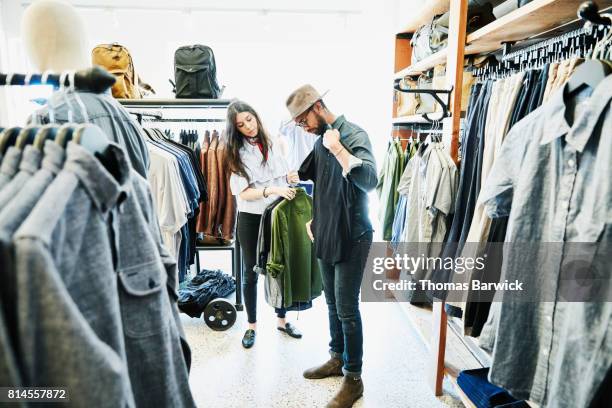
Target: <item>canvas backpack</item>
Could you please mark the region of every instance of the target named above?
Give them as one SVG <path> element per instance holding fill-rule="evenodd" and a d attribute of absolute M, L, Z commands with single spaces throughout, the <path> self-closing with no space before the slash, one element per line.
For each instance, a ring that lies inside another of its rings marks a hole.
<path fill-rule="evenodd" d="M 176 50 L 174 62 L 175 68 L 175 75 L 174 90 L 176 98 L 213 99 L 218 99 L 221 95 L 222 91 L 218 84 L 216 76 L 216 64 L 214 54 L 211 48 L 207 46 L 197 44 L 195 45 L 181 47 Z"/>
<path fill-rule="evenodd" d="M 148 84 L 142 82 L 135 71 L 133 61 L 130 53 L 125 47 L 116 43 L 112 44 L 102 44 L 95 47 L 92 51 L 92 64 L 103 67 L 116 77 L 116 81 L 112 88 L 112 93 L 114 98 L 138 99 L 142 98 L 147 92 L 156 93 Z"/>

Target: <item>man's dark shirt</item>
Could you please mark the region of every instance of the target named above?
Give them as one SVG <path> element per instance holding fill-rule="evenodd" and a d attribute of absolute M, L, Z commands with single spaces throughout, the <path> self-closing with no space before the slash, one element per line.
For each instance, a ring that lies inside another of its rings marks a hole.
<path fill-rule="evenodd" d="M 321 137 L 316 143 L 313 150 L 304 161 L 299 171 L 300 179 L 314 181 L 314 201 L 312 231 L 315 238 L 314 244 L 317 257 L 327 262 L 336 263 L 347 260 L 351 243 L 367 232 L 372 231 L 372 226 L 369 218 L 367 193 L 377 186 L 376 166 L 369 137 L 363 129 L 339 116 L 331 127 L 340 131 L 340 142 L 354 156 L 359 159 L 360 163 L 353 165 L 344 177 L 342 168 L 335 156 L 323 145 Z"/>

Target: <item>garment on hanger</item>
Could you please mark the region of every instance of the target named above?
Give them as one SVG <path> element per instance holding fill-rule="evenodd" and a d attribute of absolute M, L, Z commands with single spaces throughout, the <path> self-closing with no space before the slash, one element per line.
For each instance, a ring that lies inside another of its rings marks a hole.
<path fill-rule="evenodd" d="M 397 244 L 401 242 L 404 236 L 406 222 L 407 208 L 408 203 L 407 194 L 398 194 L 399 196 L 398 202 L 395 210 L 395 214 L 393 222 L 393 234 L 391 240 L 392 243 Z M 419 143 L 415 138 L 411 138 L 410 142 L 406 147 L 404 155 L 404 168 L 402 171 L 402 175 L 406 167 L 410 165 L 410 162 L 418 150 Z M 397 245 L 393 246 L 397 249 Z"/>
<path fill-rule="evenodd" d="M 439 255 L 440 245 L 446 237 L 451 215 L 454 210 L 454 203 L 457 192 L 458 176 L 458 171 L 455 164 L 439 142 L 430 141 L 421 144 L 417 152 L 409 162 L 401 178 L 397 189 L 399 193 L 406 196 L 407 205 L 406 218 L 406 223 L 402 240 L 404 247 L 399 249 L 414 256 L 435 257 Z M 417 270 L 404 271 L 413 282 L 432 278 L 433 270 L 426 268 L 421 268 Z M 415 304 L 429 301 L 421 289 L 408 293 L 408 299 Z"/>
<path fill-rule="evenodd" d="M 209 195 L 197 222 L 197 232 L 204 235 L 202 243 L 206 245 L 225 245 L 230 243 L 234 240 L 235 234 L 237 207 L 237 202 L 230 189 L 230 173 L 226 163 L 226 137 L 224 131 L 221 135 L 216 129 L 211 132 L 206 131 L 202 144 L 201 157 L 202 170 L 205 175 Z"/>
<path fill-rule="evenodd" d="M 272 215 L 274 208 L 284 200 L 284 198 L 279 197 L 265 208 L 264 212 L 263 212 L 259 228 L 257 244 L 256 250 L 257 258 L 256 264 L 254 268 L 254 271 L 260 274 L 265 274 L 271 245 Z M 279 308 L 282 306 L 273 306 Z"/>
<path fill-rule="evenodd" d="M 0 188 L 0 208 L 4 207 L 19 191 L 27 180 L 39 169 L 42 156 L 42 152 L 37 148 L 31 145 L 28 145 L 23 148 L 23 152 L 19 164 L 19 170 L 6 185 Z"/>
<path fill-rule="evenodd" d="M 283 307 L 292 308 L 297 302 L 300 311 L 299 304 L 304 303 L 309 306 L 314 299 L 322 294 L 322 279 L 313 245 L 306 231 L 306 225 L 312 218 L 312 198 L 308 196 L 304 189 L 298 188 L 294 199 L 281 201 L 272 211 L 272 221 L 270 251 L 266 267 L 266 280 L 272 279 L 277 282 L 280 290 L 275 297 L 267 298 L 268 303 L 275 304 L 281 303 Z"/>
<path fill-rule="evenodd" d="M 19 168 L 19 164 L 21 160 L 22 150 L 10 145 L 2 159 L 2 163 L 0 166 L 0 188 L 2 188 L 12 180 L 13 176 L 17 173 Z"/>
<path fill-rule="evenodd" d="M 320 136 L 308 133 L 302 127 L 298 126 L 292 121 L 288 123 L 282 122 L 279 128 L 280 137 L 287 141 L 287 160 L 290 170 L 297 171 L 305 159 L 312 151 L 316 142 Z"/>
<path fill-rule="evenodd" d="M 378 178 L 377 193 L 380 200 L 379 214 L 379 218 L 382 228 L 383 240 L 388 241 L 392 240 L 393 230 L 394 209 L 395 210 L 399 199 L 399 195 L 397 191 L 397 187 L 404 168 L 404 155 L 399 141 L 392 140 L 389 144 L 383 165 Z"/>
<path fill-rule="evenodd" d="M 77 123 L 90 123 L 99 126 L 110 139 L 121 146 L 127 153 L 131 165 L 141 176 L 146 177 L 149 166 L 149 160 L 147 148 L 145 144 L 146 137 L 143 133 L 142 129 L 134 119 L 120 103 L 112 97 L 110 90 L 99 94 L 88 92 L 59 90 L 50 97 L 46 106 L 34 113 L 31 118 L 31 122 L 43 124 L 50 123 L 49 105 L 52 107 L 54 122 L 59 123 L 65 123 L 71 121 Z M 87 119 L 82 113 L 81 102 L 85 108 Z"/>
<path fill-rule="evenodd" d="M 155 167 L 151 169 L 149 177 L 156 179 L 151 181 L 151 186 L 158 201 L 156 205 L 162 228 L 165 232 L 164 236 L 165 242 L 171 250 L 171 254 L 178 258 L 179 276 L 179 282 L 185 280 L 189 266 L 194 263 L 195 251 L 195 228 L 199 204 L 202 200 L 202 194 L 199 190 L 196 173 L 200 170 L 194 167 L 195 163 L 189 154 L 189 150 L 164 138 L 163 133 L 157 129 L 148 129 L 144 131 L 148 134 L 147 145 L 151 152 L 156 151 Z M 177 195 L 169 194 L 170 191 L 181 192 Z"/>
<path fill-rule="evenodd" d="M 588 103 L 579 104 L 573 124 L 568 123 L 566 116 L 565 87 L 558 89 L 544 106 L 531 114 L 513 128 L 504 143 L 480 196 L 488 215 L 493 218 L 509 214 L 506 242 L 601 242 L 600 249 L 604 249 L 610 238 L 607 223 L 612 197 L 606 175 L 610 173 L 610 138 L 604 136 L 612 132 L 612 121 L 609 110 L 612 93 L 612 77 L 607 77 L 595 90 L 590 98 L 576 96 L 580 102 L 588 99 Z M 610 321 L 612 311 L 608 303 L 578 302 L 560 302 L 554 291 L 565 255 L 557 245 L 547 251 L 528 251 L 520 256 L 506 256 L 502 272 L 505 279 L 519 279 L 543 295 L 550 289 L 557 300 L 537 303 L 503 302 L 500 306 L 490 380 L 507 389 L 516 397 L 528 399 L 546 407 L 564 407 L 587 406 L 612 363 L 611 325 L 584 327 L 590 323 Z M 592 262 L 595 267 L 602 267 L 604 260 L 596 254 Z M 535 265 L 545 265 L 538 274 L 528 273 Z M 518 347 L 523 351 L 519 354 L 513 353 Z M 537 285 L 541 281 L 549 285 Z M 578 329 L 580 336 L 573 335 Z"/>
<path fill-rule="evenodd" d="M 524 86 L 524 71 L 495 82 L 493 91 L 495 98 L 491 97 L 484 137 L 484 147 L 481 164 L 478 170 L 478 179 L 482 182 L 487 179 L 490 169 L 498 154 L 508 130 L 519 94 Z M 460 237 L 460 244 L 461 249 L 457 256 L 467 259 L 477 259 L 483 255 L 489 234 L 492 220 L 485 214 L 483 204 L 476 203 L 473 210 L 471 223 L 464 242 Z M 482 277 L 475 268 L 469 268 L 464 274 L 453 274 L 453 283 L 466 283 L 473 279 L 481 280 Z M 465 310 L 465 303 L 470 292 L 464 291 L 460 302 L 449 302 L 449 304 Z"/>
<path fill-rule="evenodd" d="M 0 211 L 0 241 L 3 272 L 2 308 L 9 311 L 9 330 L 16 332 L 18 358 L 24 385 L 73 384 L 70 400 L 87 404 L 95 400 L 97 406 L 161 404 L 165 406 L 194 406 L 189 388 L 185 361 L 180 339 L 182 328 L 171 308 L 176 308 L 175 300 L 166 289 L 166 282 L 176 290 L 176 265 L 172 258 L 163 254 L 165 250 L 157 233 L 158 226 L 149 197 L 148 182 L 131 169 L 119 146 L 110 144 L 104 158 L 114 168 L 112 175 L 98 159 L 74 142 L 69 142 L 65 166 L 63 149 L 53 141 L 46 141 L 42 167 L 27 179 L 20 190 Z M 164 378 L 164 387 L 152 387 L 159 383 L 159 378 L 149 376 L 154 371 Z M 41 331 L 47 341 L 41 342 Z"/>

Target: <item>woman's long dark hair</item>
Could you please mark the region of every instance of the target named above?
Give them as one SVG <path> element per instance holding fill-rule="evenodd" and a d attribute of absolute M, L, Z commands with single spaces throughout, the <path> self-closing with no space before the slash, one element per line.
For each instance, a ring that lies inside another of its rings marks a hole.
<path fill-rule="evenodd" d="M 245 137 L 236 126 L 236 118 L 239 113 L 248 112 L 257 120 L 258 130 L 256 138 L 263 145 L 263 156 L 262 165 L 266 165 L 269 149 L 271 145 L 270 138 L 261 121 L 259 116 L 251 106 L 241 100 L 236 100 L 229 105 L 227 112 L 226 132 L 227 136 L 226 159 L 230 171 L 246 178 L 250 184 L 251 180 L 249 178 L 244 165 L 240 157 L 240 150 L 246 142 Z"/>

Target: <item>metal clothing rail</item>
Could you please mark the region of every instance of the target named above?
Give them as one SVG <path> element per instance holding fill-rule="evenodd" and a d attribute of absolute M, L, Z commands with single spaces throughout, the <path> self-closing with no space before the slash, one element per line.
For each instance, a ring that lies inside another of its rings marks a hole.
<path fill-rule="evenodd" d="M 227 121 L 224 119 L 194 119 L 168 118 L 150 117 L 147 121 L 155 123 L 162 122 L 181 123 L 179 122 L 192 123 L 212 123 L 216 122 L 223 123 Z M 135 115 L 139 115 L 138 113 L 134 113 Z"/>
<path fill-rule="evenodd" d="M 204 108 L 227 108 L 232 101 L 228 99 L 150 99 L 117 99 L 124 107 L 129 107 L 136 108 L 141 107 L 162 109 L 171 108 L 191 109 Z"/>
<path fill-rule="evenodd" d="M 74 86 L 75 89 L 81 91 L 88 91 L 96 93 L 102 93 L 111 87 L 116 81 L 115 77 L 107 71 L 102 68 L 96 66 L 88 69 L 77 71 L 67 71 L 59 74 L 48 72 L 41 74 L 0 73 L 0 86 L 19 86 L 42 85 L 50 85 L 57 88 L 61 86 L 69 87 Z"/>

